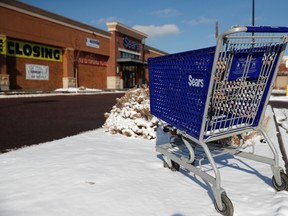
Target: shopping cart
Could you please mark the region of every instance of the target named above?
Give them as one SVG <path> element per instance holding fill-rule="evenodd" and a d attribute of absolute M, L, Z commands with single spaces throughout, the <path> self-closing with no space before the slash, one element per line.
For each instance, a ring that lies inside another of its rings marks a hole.
<path fill-rule="evenodd" d="M 279 165 L 279 159 L 275 148 L 265 131 L 261 128 L 261 124 L 277 73 L 282 58 L 288 41 L 288 27 L 264 27 L 235 26 L 219 36 L 217 40 L 217 46 L 152 58 L 148 60 L 150 88 L 151 113 L 180 131 L 181 140 L 178 144 L 169 142 L 156 146 L 156 150 L 164 156 L 164 166 L 177 170 L 181 166 L 198 175 L 212 184 L 213 193 L 215 200 L 214 204 L 217 211 L 224 215 L 233 215 L 233 206 L 225 191 L 221 186 L 220 173 L 214 160 L 215 157 L 225 154 L 231 154 L 250 159 L 271 165 L 273 174 L 272 182 L 277 191 L 288 189 L 288 178 Z M 241 134 L 257 130 L 265 139 L 273 154 L 273 158 L 258 155 L 253 152 L 244 151 L 243 141 Z M 225 138 L 234 136 L 238 136 L 241 144 L 235 147 L 219 143 Z M 206 159 L 214 171 L 214 175 L 209 174 L 201 169 L 201 163 Z M 198 162 L 197 167 L 194 163 Z"/>

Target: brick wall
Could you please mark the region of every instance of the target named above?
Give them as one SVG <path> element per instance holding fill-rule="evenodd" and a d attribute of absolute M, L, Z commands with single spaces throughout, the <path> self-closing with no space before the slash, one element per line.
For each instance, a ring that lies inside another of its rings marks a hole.
<path fill-rule="evenodd" d="M 62 88 L 62 79 L 63 69 L 62 62 L 43 61 L 39 60 L 21 58 L 9 57 L 8 55 L 7 60 L 7 71 L 10 76 L 10 88 L 13 89 L 23 89 L 46 90 L 50 90 L 58 88 Z M 26 63 L 31 64 L 41 65 L 48 66 L 49 68 L 49 80 L 27 80 L 26 77 Z"/>

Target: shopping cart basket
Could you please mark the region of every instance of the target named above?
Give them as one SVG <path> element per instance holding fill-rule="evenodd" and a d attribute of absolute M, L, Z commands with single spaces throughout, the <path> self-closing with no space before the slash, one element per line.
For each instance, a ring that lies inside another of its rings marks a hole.
<path fill-rule="evenodd" d="M 288 39 L 288 27 L 264 27 L 235 26 L 222 34 L 218 37 L 216 46 L 208 48 L 156 57 L 148 60 L 150 88 L 151 113 L 181 131 L 182 144 L 165 143 L 156 147 L 157 151 L 164 155 L 164 165 L 177 170 L 180 165 L 193 172 L 212 184 L 212 188 L 215 200 L 214 204 L 217 211 L 225 215 L 233 215 L 233 206 L 225 191 L 221 186 L 220 174 L 213 157 L 228 153 L 233 154 L 271 165 L 273 174 L 272 183 L 277 190 L 288 190 L 288 178 L 279 165 L 277 152 L 266 132 L 260 127 L 278 70 Z M 266 140 L 274 156 L 270 158 L 244 151 L 242 144 L 237 147 L 214 144 L 220 140 L 236 135 L 241 139 L 241 134 L 257 130 Z M 203 159 L 209 160 L 215 175 L 206 174 L 199 166 L 193 166 L 196 160 L 201 164 Z M 201 154 L 196 153 L 196 149 L 201 149 Z"/>

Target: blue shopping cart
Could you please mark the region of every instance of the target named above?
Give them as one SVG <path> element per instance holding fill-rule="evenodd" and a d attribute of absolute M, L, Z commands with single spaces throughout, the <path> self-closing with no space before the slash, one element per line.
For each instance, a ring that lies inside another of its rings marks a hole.
<path fill-rule="evenodd" d="M 273 174 L 272 182 L 276 190 L 288 190 L 288 178 L 279 165 L 279 159 L 275 148 L 265 131 L 260 127 L 278 70 L 282 58 L 288 41 L 288 27 L 261 27 L 235 26 L 220 35 L 217 40 L 217 45 L 212 47 L 157 57 L 148 59 L 150 90 L 151 113 L 181 131 L 182 144 L 166 143 L 157 146 L 156 150 L 165 156 L 164 165 L 177 170 L 181 166 L 193 172 L 212 184 L 212 188 L 215 200 L 214 204 L 217 211 L 224 215 L 233 215 L 233 205 L 221 185 L 220 173 L 213 157 L 229 153 L 271 165 Z M 273 154 L 274 158 L 269 158 L 249 152 L 244 151 L 242 144 L 234 148 L 223 144 L 219 145 L 219 140 L 236 135 L 241 139 L 241 134 L 252 131 L 257 131 L 263 135 Z M 207 174 L 200 166 L 203 160 L 208 160 L 214 172 L 214 175 Z M 198 166 L 193 164 L 198 160 Z"/>

